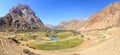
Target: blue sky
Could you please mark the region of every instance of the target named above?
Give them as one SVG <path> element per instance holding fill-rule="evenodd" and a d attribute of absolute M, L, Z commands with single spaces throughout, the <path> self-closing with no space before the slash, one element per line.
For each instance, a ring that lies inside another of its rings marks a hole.
<path fill-rule="evenodd" d="M 17 5 L 18 4 L 26 4 L 30 6 L 31 8 L 36 14 L 43 22 L 43 23 L 47 24 L 51 24 L 56 25 L 60 22 L 62 21 L 71 19 L 76 18 L 86 18 L 93 14 L 94 14 L 99 11 L 105 7 L 109 4 L 114 2 L 118 0 L 0 0 L 0 17 L 6 15 L 8 12 L 12 7 Z"/>

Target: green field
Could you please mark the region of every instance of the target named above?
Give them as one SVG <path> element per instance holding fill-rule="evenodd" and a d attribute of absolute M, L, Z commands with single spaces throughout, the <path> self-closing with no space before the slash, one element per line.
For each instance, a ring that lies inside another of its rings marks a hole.
<path fill-rule="evenodd" d="M 64 49 L 71 48 L 75 47 L 79 45 L 83 42 L 83 40 L 79 38 L 74 38 L 66 40 L 62 41 L 52 42 L 47 42 L 40 44 L 31 44 L 30 47 L 35 49 L 44 50 L 57 50 Z"/>

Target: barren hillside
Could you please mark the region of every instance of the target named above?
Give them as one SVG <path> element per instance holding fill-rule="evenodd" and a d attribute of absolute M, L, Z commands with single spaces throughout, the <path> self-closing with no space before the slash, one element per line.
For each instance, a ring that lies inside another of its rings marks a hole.
<path fill-rule="evenodd" d="M 19 47 L 18 46 L 16 43 L 9 39 L 0 39 L 0 55 L 25 55 L 27 54 L 23 53 L 23 50 Z"/>
<path fill-rule="evenodd" d="M 120 26 L 120 2 L 115 2 L 117 3 L 113 3 L 103 9 L 90 17 L 88 19 L 79 30 L 81 31 L 90 30 L 98 29 L 102 29 L 114 26 Z"/>
<path fill-rule="evenodd" d="M 86 20 L 84 19 L 80 18 L 82 19 L 78 18 L 77 19 L 73 19 L 64 21 L 59 24 L 56 26 L 55 25 L 55 29 L 66 30 L 78 30 L 81 26 L 81 24 Z"/>
<path fill-rule="evenodd" d="M 114 36 L 113 37 L 106 41 L 93 47 L 87 49 L 81 52 L 80 51 L 80 55 L 120 55 L 120 43 L 119 45 L 120 39 L 120 34 L 116 34 L 116 35 L 115 37 L 115 33 L 113 34 Z M 119 29 L 119 31 L 120 31 L 120 30 Z M 113 30 L 113 32 L 114 32 L 114 31 Z"/>

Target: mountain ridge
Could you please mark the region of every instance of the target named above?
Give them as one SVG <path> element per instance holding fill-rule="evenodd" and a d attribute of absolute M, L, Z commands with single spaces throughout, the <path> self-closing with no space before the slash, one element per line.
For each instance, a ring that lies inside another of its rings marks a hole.
<path fill-rule="evenodd" d="M 80 28 L 82 24 L 85 20 L 84 18 L 73 18 L 75 19 L 66 20 L 59 23 L 58 25 L 54 26 L 54 29 L 61 30 L 76 30 Z"/>
<path fill-rule="evenodd" d="M 117 25 L 118 27 L 120 24 L 119 20 L 120 22 L 120 2 L 116 2 L 114 3 L 113 3 L 109 5 L 100 11 L 95 14 L 94 14 L 87 19 L 85 23 L 83 23 L 82 27 L 78 30 L 80 31 L 85 31 L 89 30 L 102 29 L 113 26 Z"/>

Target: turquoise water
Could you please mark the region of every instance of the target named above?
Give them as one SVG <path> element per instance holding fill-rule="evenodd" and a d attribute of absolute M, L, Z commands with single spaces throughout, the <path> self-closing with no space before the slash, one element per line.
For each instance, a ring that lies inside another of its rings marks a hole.
<path fill-rule="evenodd" d="M 50 35 L 49 38 L 53 41 L 57 41 L 57 38 L 54 36 Z"/>

